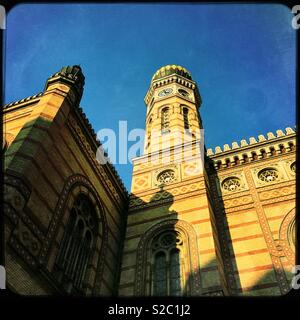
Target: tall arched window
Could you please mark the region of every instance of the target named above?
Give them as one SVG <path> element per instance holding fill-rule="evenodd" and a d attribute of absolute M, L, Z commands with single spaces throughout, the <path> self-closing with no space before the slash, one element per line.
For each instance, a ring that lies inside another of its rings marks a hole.
<path fill-rule="evenodd" d="M 179 234 L 174 231 L 165 231 L 157 236 L 152 243 L 151 249 L 152 253 L 152 272 L 151 276 L 152 280 L 152 296 L 181 296 L 183 293 L 183 266 L 181 262 L 181 256 L 183 248 L 183 242 Z"/>
<path fill-rule="evenodd" d="M 74 289 L 79 291 L 83 289 L 83 282 L 91 251 L 95 232 L 97 228 L 96 225 L 95 213 L 93 205 L 86 195 L 80 194 L 74 202 L 62 241 L 58 253 L 55 266 L 56 268 L 58 280 L 62 283 L 68 292 L 74 291 Z"/>
<path fill-rule="evenodd" d="M 249 159 L 247 154 L 243 154 L 243 159 L 244 163 L 250 162 L 249 161 Z"/>
<path fill-rule="evenodd" d="M 183 115 L 184 125 L 184 129 L 189 129 L 189 125 L 188 112 L 189 112 L 188 108 L 184 107 L 183 110 Z"/>
<path fill-rule="evenodd" d="M 161 114 L 161 130 L 164 132 L 169 131 L 169 107 L 166 107 L 162 109 Z"/>
<path fill-rule="evenodd" d="M 150 145 L 151 138 L 152 122 L 152 118 L 151 116 L 148 122 L 147 131 L 148 134 L 147 135 L 147 149 Z"/>

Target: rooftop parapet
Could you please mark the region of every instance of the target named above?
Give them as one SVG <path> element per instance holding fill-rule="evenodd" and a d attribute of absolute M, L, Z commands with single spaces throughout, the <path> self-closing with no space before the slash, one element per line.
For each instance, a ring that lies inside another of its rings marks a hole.
<path fill-rule="evenodd" d="M 219 147 L 221 146 L 217 146 L 215 147 L 215 151 L 214 153 L 212 148 L 208 148 L 207 151 L 207 155 L 209 156 L 216 155 L 220 155 L 221 153 L 229 151 L 234 149 L 235 150 L 239 148 L 242 148 L 250 145 L 252 146 L 258 143 L 263 142 L 269 141 L 277 138 L 284 137 L 290 135 L 295 134 L 295 130 L 290 127 L 286 127 L 288 128 L 285 128 L 285 133 L 281 130 L 277 130 L 275 136 L 274 133 L 270 132 L 267 133 L 267 138 L 263 135 L 262 134 L 258 135 L 257 139 L 254 137 L 250 137 L 248 142 L 244 139 L 241 140 L 239 145 L 236 141 L 232 142 L 232 147 L 229 146 L 229 144 L 224 144 L 223 148 Z"/>

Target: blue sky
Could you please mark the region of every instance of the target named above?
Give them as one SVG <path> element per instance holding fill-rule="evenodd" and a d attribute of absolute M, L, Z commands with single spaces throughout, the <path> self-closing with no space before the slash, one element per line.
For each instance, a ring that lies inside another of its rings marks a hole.
<path fill-rule="evenodd" d="M 291 26 L 292 13 L 288 7 L 275 4 L 207 4 L 187 4 L 46 4 L 18 5 L 9 13 L 7 19 L 6 52 L 5 104 L 42 91 L 47 78 L 65 65 L 81 64 L 86 79 L 84 93 L 81 104 L 96 132 L 102 128 L 109 128 L 118 131 L 118 120 L 128 120 L 128 131 L 135 128 L 144 128 L 146 109 L 143 100 L 152 76 L 159 67 L 169 64 L 178 64 L 188 68 L 199 87 L 203 102 L 200 111 L 205 130 L 205 143 L 207 148 L 232 142 L 295 125 L 296 32 Z M 130 165 L 115 165 L 127 188 L 130 189 L 132 168 Z"/>

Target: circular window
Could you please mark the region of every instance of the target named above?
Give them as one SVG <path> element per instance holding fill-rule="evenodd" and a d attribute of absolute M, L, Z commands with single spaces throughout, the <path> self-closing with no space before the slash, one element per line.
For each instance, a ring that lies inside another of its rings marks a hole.
<path fill-rule="evenodd" d="M 293 162 L 290 167 L 291 171 L 295 173 L 296 171 L 296 162 Z"/>
<path fill-rule="evenodd" d="M 166 170 L 162 172 L 158 175 L 157 180 L 159 183 L 164 184 L 168 184 L 173 182 L 174 180 L 175 182 L 175 174 L 173 170 Z"/>
<path fill-rule="evenodd" d="M 176 236 L 175 234 L 170 232 L 165 234 L 160 238 L 160 242 L 162 247 L 168 247 L 174 245 L 175 245 L 176 241 Z"/>
<path fill-rule="evenodd" d="M 258 174 L 258 178 L 263 181 L 268 183 L 277 180 L 279 176 L 278 175 L 278 171 L 274 169 L 270 168 L 266 169 L 264 169 L 259 172 Z"/>
<path fill-rule="evenodd" d="M 291 248 L 295 248 L 296 240 L 296 234 L 295 217 L 289 224 L 287 231 L 287 236 L 288 242 Z"/>
<path fill-rule="evenodd" d="M 182 245 L 183 243 L 183 241 L 181 237 L 178 232 L 171 230 L 173 231 L 166 231 L 156 237 L 152 243 L 152 249 L 155 251 L 162 249 L 168 250 Z"/>
<path fill-rule="evenodd" d="M 239 190 L 241 186 L 240 179 L 239 179 L 235 177 L 231 177 L 226 179 L 222 182 L 222 188 L 226 190 L 231 192 Z"/>

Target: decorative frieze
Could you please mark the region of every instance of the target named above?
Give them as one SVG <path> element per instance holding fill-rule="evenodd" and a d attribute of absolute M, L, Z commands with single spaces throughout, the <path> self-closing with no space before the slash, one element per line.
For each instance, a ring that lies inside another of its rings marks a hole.
<path fill-rule="evenodd" d="M 267 134 L 267 138 L 263 135 L 259 135 L 257 139 L 253 137 L 249 138 L 249 143 L 244 139 L 240 141 L 240 146 L 237 142 L 233 142 L 231 147 L 227 144 L 223 145 L 223 149 L 219 146 L 215 146 L 215 153 L 211 148 L 207 149 L 207 156 L 213 160 L 215 168 L 218 170 L 266 158 L 269 158 L 278 155 L 287 153 L 295 150 L 296 140 L 296 136 L 295 131 L 289 127 L 285 129 L 286 134 L 281 130 L 276 130 L 276 136 L 270 132 Z"/>

